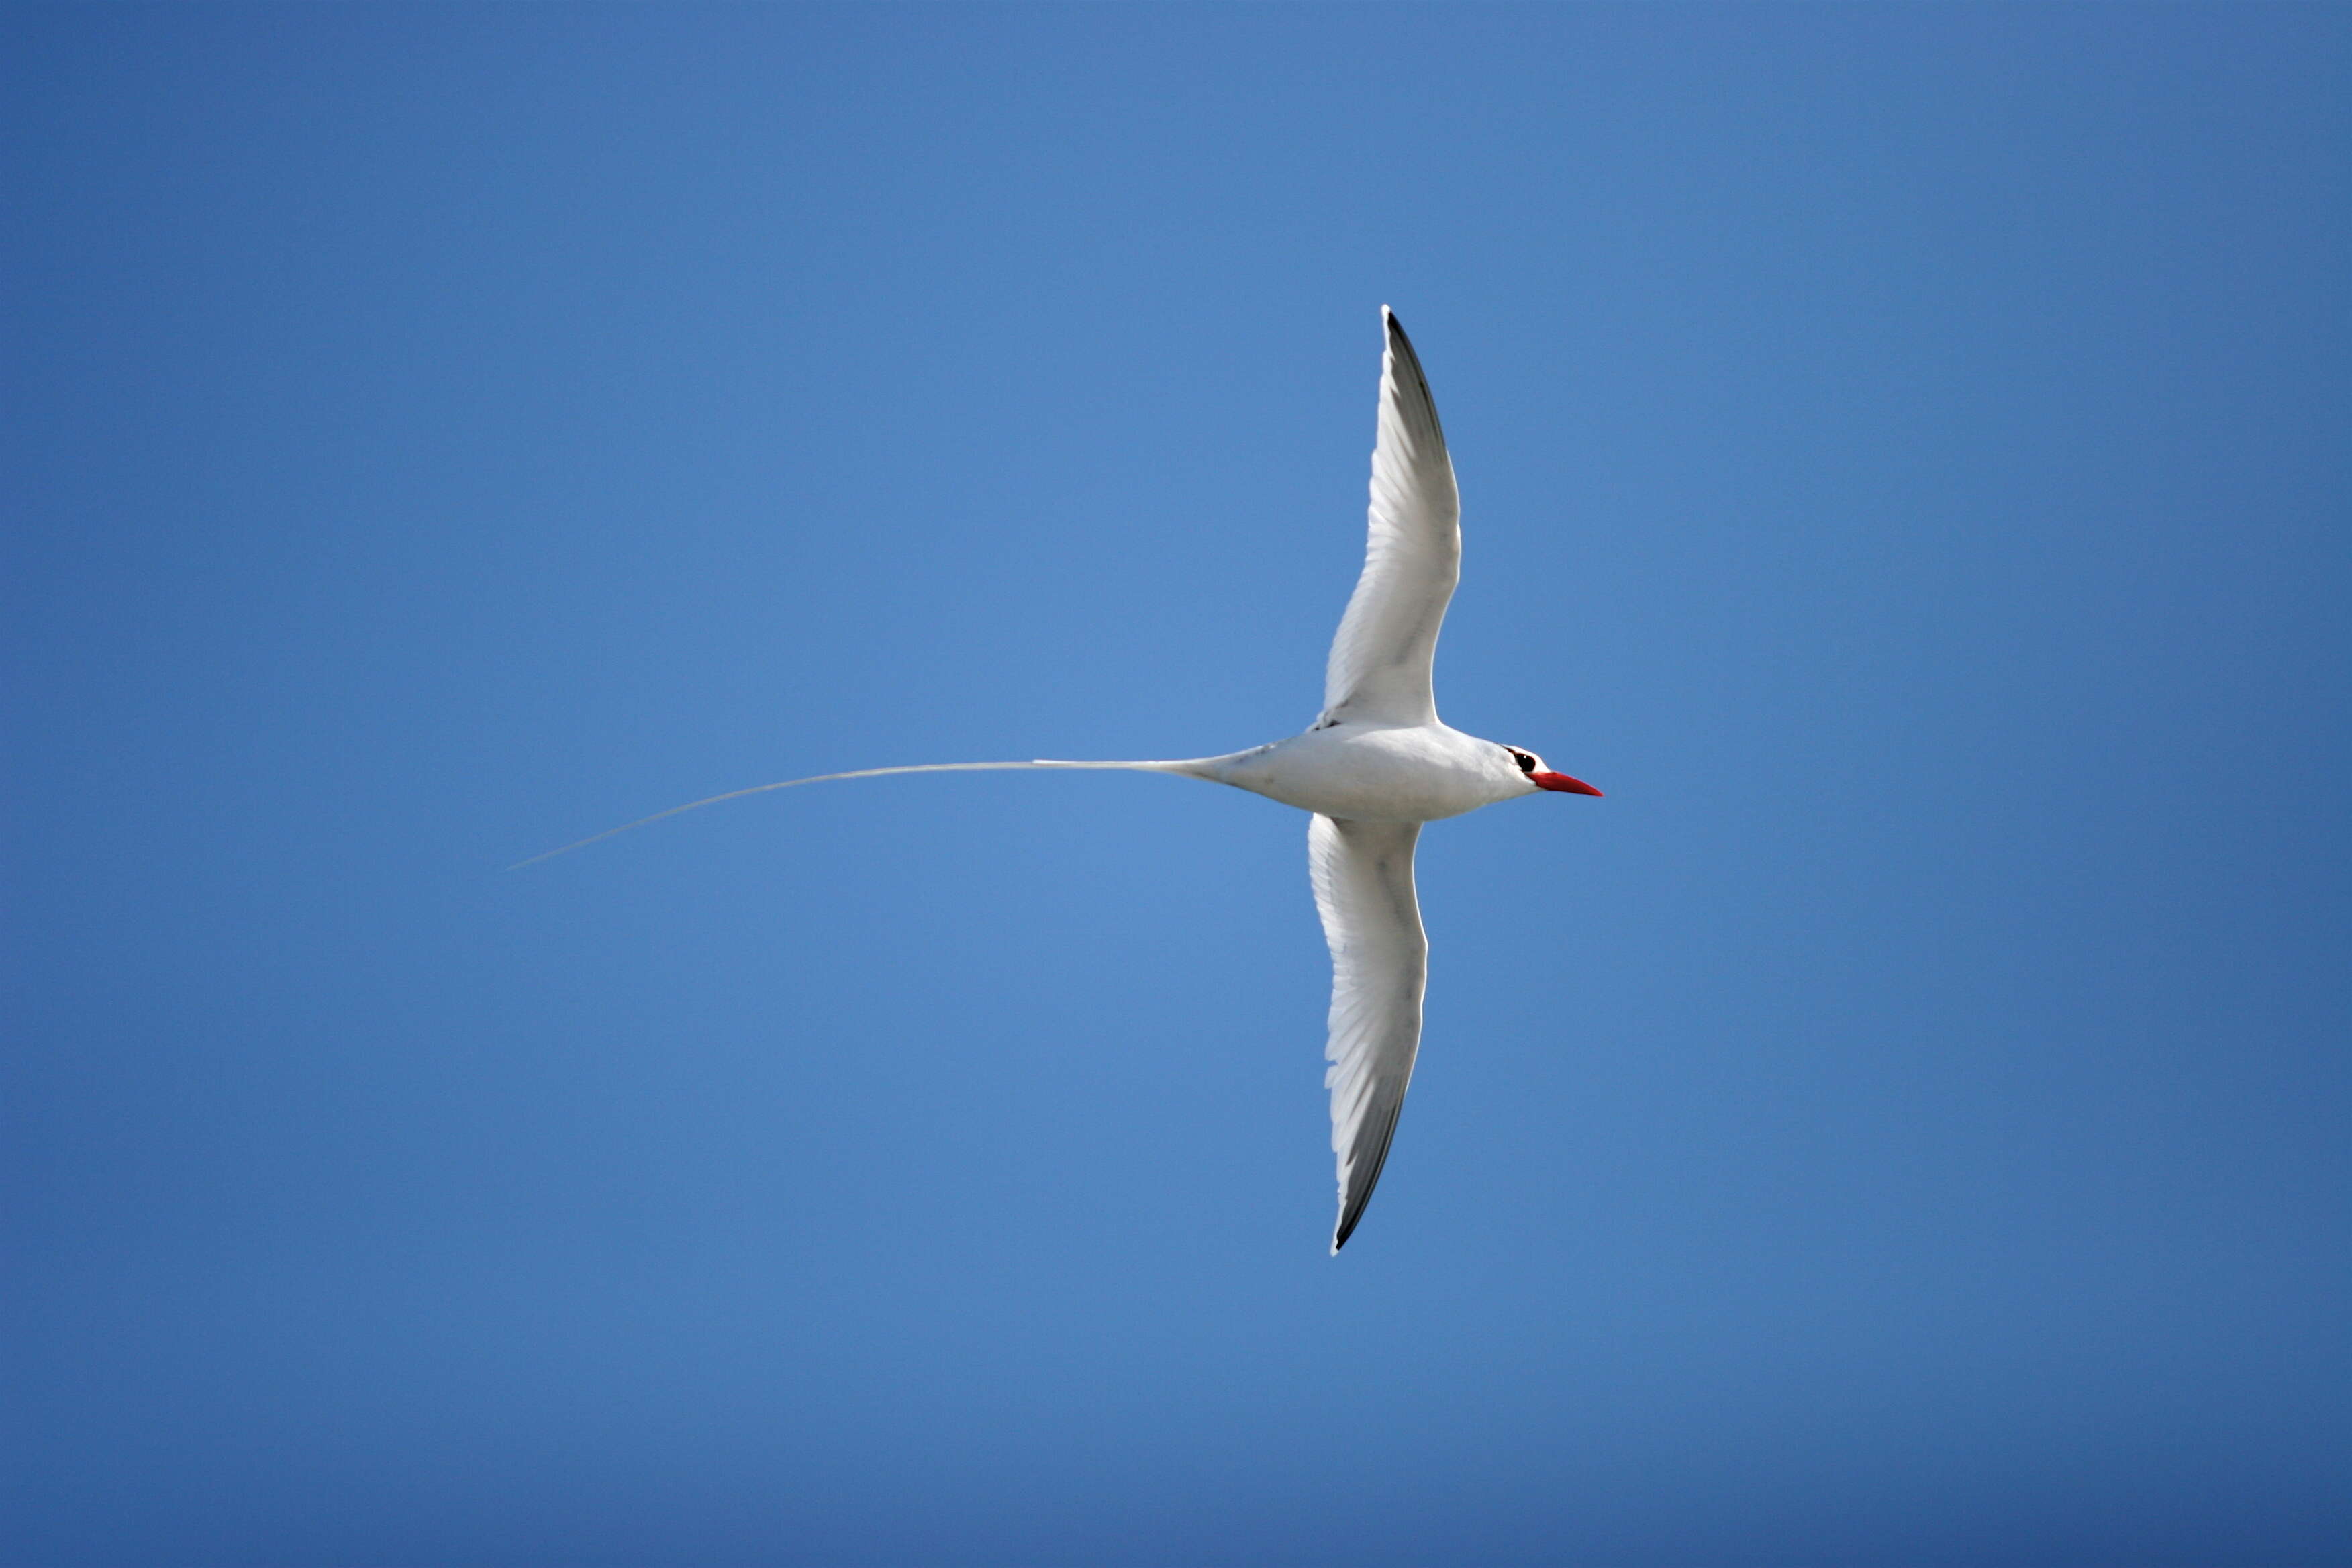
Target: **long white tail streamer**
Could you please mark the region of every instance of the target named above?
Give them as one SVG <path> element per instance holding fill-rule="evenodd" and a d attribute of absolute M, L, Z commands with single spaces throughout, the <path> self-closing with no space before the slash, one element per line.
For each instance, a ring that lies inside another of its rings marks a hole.
<path fill-rule="evenodd" d="M 1083 769 L 1150 771 L 1199 777 L 1213 776 L 1201 771 L 1205 763 L 1223 759 L 1202 759 L 1180 761 L 1065 761 L 1039 760 L 908 765 L 835 773 L 768 784 L 719 795 L 661 811 L 515 863 L 505 868 L 519 869 L 551 859 L 655 822 L 707 806 L 761 794 L 817 783 L 894 774 L 954 771 L 985 771 L 1038 769 Z"/>

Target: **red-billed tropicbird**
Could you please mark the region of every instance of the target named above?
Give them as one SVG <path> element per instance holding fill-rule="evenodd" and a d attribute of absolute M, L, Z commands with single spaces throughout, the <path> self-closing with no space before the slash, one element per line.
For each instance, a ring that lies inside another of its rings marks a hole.
<path fill-rule="evenodd" d="M 1432 668 L 1440 626 L 1460 572 L 1459 498 L 1438 415 L 1419 360 L 1395 315 L 1384 306 L 1385 349 L 1371 477 L 1367 558 L 1328 655 L 1324 710 L 1305 732 L 1228 755 L 1184 760 L 957 763 L 866 769 L 768 784 L 676 807 L 535 858 L 540 860 L 669 816 L 750 795 L 821 782 L 911 773 L 1039 768 L 1143 770 L 1234 786 L 1311 813 L 1308 844 L 1311 885 L 1335 968 L 1326 1056 L 1339 1201 L 1331 1249 L 1335 1255 L 1356 1229 L 1387 1156 L 1416 1058 L 1422 1027 L 1427 947 L 1413 884 L 1413 852 L 1423 824 L 1542 791 L 1600 796 L 1593 786 L 1549 768 L 1536 753 L 1455 731 L 1437 717 Z"/>

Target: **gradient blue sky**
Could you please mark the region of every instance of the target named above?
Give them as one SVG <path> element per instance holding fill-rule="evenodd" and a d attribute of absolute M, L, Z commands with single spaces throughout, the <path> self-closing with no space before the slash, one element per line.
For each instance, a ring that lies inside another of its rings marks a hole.
<path fill-rule="evenodd" d="M 2309 1564 L 2352 1560 L 2346 709 L 2352 471 L 2352 10 L 2233 7 L 11 9 L 0 38 L 5 356 L 7 1428 L 0 1555 L 9 1564 Z M 1433 827 L 1421 856 L 1433 972 L 1423 1063 L 1380 1198 L 1337 1261 L 1319 1054 L 1328 978 L 1296 814 L 1242 794 L 1123 775 L 890 778 L 721 807 L 518 874 L 506 862 L 682 799 L 799 773 L 910 761 L 1219 752 L 1300 728 L 1359 559 L 1382 300 L 1412 329 L 1454 441 L 1468 558 L 1438 666 L 1445 715 L 1601 784 Z"/>

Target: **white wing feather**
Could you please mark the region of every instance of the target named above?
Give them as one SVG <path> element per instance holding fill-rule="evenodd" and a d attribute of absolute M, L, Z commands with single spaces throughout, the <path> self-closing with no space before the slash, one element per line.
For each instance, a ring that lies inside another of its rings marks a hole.
<path fill-rule="evenodd" d="M 1329 653 L 1323 722 L 1360 721 L 1405 726 L 1437 722 L 1431 672 L 1439 629 L 1460 572 L 1459 497 L 1435 406 L 1416 355 L 1393 313 L 1383 307 L 1386 343 L 1370 497 L 1366 561 Z"/>
<path fill-rule="evenodd" d="M 1413 857 L 1420 824 L 1338 820 L 1317 815 L 1309 826 L 1310 879 L 1335 969 L 1326 1056 L 1340 1206 L 1331 1249 L 1336 1254 L 1354 1231 L 1380 1176 L 1414 1065 L 1421 1033 L 1427 949 L 1413 884 Z"/>

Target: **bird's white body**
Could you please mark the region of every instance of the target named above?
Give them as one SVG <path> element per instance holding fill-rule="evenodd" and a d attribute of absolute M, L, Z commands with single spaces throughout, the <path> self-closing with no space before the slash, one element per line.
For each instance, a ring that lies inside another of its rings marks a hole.
<path fill-rule="evenodd" d="M 1368 721 L 1341 721 L 1309 730 L 1290 739 L 1213 760 L 1199 774 L 1308 812 L 1349 820 L 1422 823 L 1447 818 L 1516 797 L 1541 793 L 1502 745 L 1465 734 L 1441 722 L 1390 726 Z"/>
<path fill-rule="evenodd" d="M 766 784 L 675 808 L 611 832 L 740 796 L 828 780 L 895 773 L 1029 768 L 1104 769 L 1160 773 L 1228 784 L 1313 814 L 1309 830 L 1309 877 L 1335 968 L 1326 1057 L 1340 1201 L 1333 1252 L 1351 1235 L 1380 1177 L 1418 1053 L 1427 948 L 1413 888 L 1412 858 L 1421 825 L 1543 791 L 1599 795 L 1599 790 L 1546 768 L 1533 753 L 1455 731 L 1436 716 L 1432 671 L 1438 632 L 1460 572 L 1459 504 L 1453 470 L 1429 385 L 1401 325 L 1384 306 L 1385 349 L 1364 566 L 1329 653 L 1323 711 L 1311 728 L 1289 739 L 1224 756 L 1168 761 L 959 763 L 866 769 Z"/>

